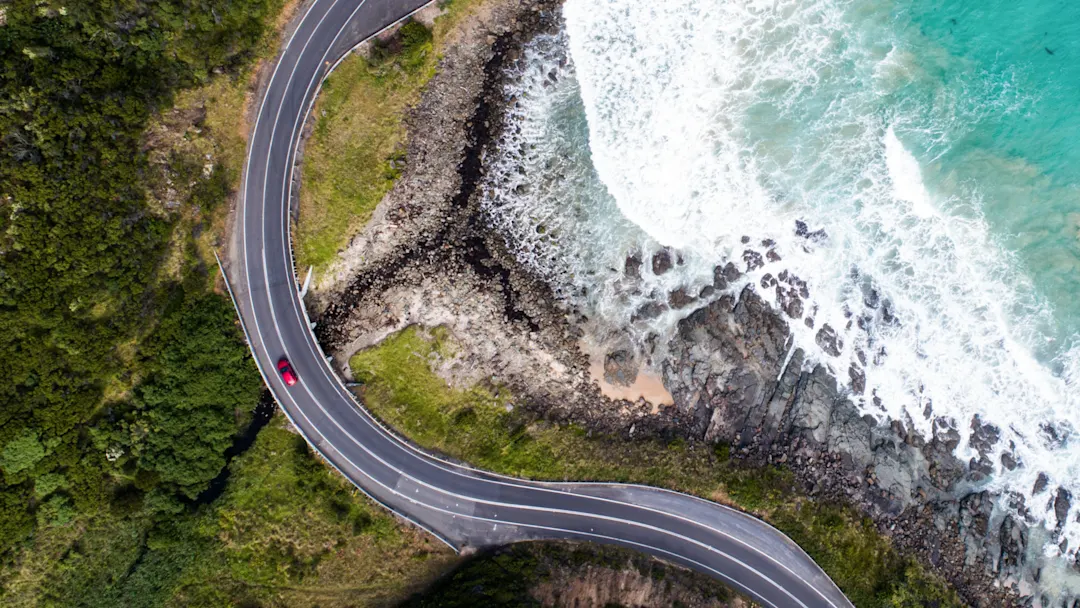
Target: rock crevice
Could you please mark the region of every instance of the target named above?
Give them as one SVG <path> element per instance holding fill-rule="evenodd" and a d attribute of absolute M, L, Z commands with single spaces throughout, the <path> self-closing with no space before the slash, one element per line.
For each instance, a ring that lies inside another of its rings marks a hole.
<path fill-rule="evenodd" d="M 701 440 L 731 444 L 733 455 L 749 464 L 782 463 L 793 471 L 808 495 L 821 500 L 847 502 L 873 518 L 881 532 L 890 536 L 901 550 L 922 557 L 962 591 L 973 606 L 1019 605 L 1017 592 L 1037 575 L 1025 562 L 1029 524 L 994 510 L 994 497 L 985 491 L 963 491 L 983 478 L 979 462 L 965 463 L 952 454 L 959 436 L 956 430 L 942 420 L 934 437 L 927 442 L 897 421 L 887 425 L 860 413 L 846 396 L 853 389 L 838 386 L 835 372 L 819 364 L 807 370 L 803 350 L 796 349 L 787 357 L 791 339 L 786 320 L 757 293 L 753 286 L 736 295 L 725 295 L 683 319 L 669 345 L 670 358 L 664 366 L 664 380 L 684 418 L 696 421 L 689 431 Z M 1066 513 L 1070 497 L 1059 492 L 1052 500 L 1061 502 Z M 988 442 L 992 442 L 994 429 L 982 429 Z"/>

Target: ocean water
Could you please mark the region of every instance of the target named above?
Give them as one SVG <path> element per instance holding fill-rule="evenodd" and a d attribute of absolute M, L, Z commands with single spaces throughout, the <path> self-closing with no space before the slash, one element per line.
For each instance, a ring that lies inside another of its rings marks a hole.
<path fill-rule="evenodd" d="M 810 295 L 797 319 L 789 319 L 798 346 L 845 381 L 851 369 L 865 376 L 865 389 L 849 395 L 869 415 L 900 420 L 928 437 L 950 425 L 960 433 L 959 457 L 978 456 L 968 443 L 974 417 L 1000 430 L 986 487 L 1021 494 L 1032 517 L 1056 528 L 1052 497 L 1059 486 L 1075 497 L 1068 517 L 1045 545 L 1047 555 L 1080 548 L 1080 171 L 1080 3 L 1040 0 L 664 0 L 566 0 L 564 33 L 539 39 L 506 95 L 514 100 L 510 125 L 487 185 L 485 205 L 524 263 L 553 280 L 565 301 L 614 327 L 628 327 L 642 344 L 655 343 L 686 310 L 641 319 L 640 305 L 679 286 L 695 291 L 710 281 L 712 265 L 731 259 L 741 265 L 746 248 L 776 254 L 747 276 L 744 285 L 784 271 L 806 282 Z M 646 257 L 661 246 L 673 247 L 682 261 L 672 272 L 653 277 Z M 827 323 L 843 342 L 838 356 L 825 352 L 814 338 Z M 624 258 L 633 253 L 646 259 L 641 281 L 628 281 L 623 274 Z M 1050 478 L 1048 491 L 1031 494 L 1040 472 Z M 1013 471 L 1003 466 L 1003 453 L 1020 463 Z"/>

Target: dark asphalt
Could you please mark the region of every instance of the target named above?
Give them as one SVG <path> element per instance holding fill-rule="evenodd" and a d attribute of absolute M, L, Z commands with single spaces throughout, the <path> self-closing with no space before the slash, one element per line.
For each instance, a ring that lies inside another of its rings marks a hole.
<path fill-rule="evenodd" d="M 354 399 L 335 375 L 314 338 L 298 292 L 289 239 L 289 203 L 295 153 L 302 124 L 324 76 L 349 48 L 425 4 L 423 0 L 314 0 L 279 59 L 258 113 L 243 182 L 244 195 L 234 237 L 241 261 L 231 269 L 231 284 L 252 352 L 268 386 L 285 413 L 321 455 L 372 498 L 459 550 L 536 539 L 581 539 L 616 544 L 647 552 L 710 574 L 770 607 L 845 608 L 852 606 L 818 566 L 785 536 L 757 519 L 701 499 L 652 488 L 611 484 L 545 484 L 511 479 L 447 463 L 416 450 L 379 425 Z M 301 381 L 287 388 L 276 371 L 276 361 L 287 355 Z"/>

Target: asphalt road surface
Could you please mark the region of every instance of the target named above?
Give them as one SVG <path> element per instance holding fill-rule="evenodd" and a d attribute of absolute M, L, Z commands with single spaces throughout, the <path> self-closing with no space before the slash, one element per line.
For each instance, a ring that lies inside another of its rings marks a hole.
<path fill-rule="evenodd" d="M 760 520 L 707 501 L 655 488 L 614 484 L 539 483 L 508 478 L 445 462 L 410 446 L 386 429 L 358 404 L 334 373 L 314 337 L 299 294 L 289 238 L 290 187 L 300 131 L 323 78 L 353 46 L 426 4 L 423 0 L 313 0 L 277 62 L 257 115 L 244 176 L 242 206 L 234 236 L 238 260 L 230 267 L 231 287 L 255 360 L 279 405 L 313 447 L 332 465 L 375 500 L 459 550 L 538 539 L 575 539 L 609 543 L 640 550 L 713 576 L 769 607 L 844 608 L 852 606 L 824 572 L 790 540 Z M 290 359 L 300 381 L 287 388 L 275 367 L 282 356 Z"/>

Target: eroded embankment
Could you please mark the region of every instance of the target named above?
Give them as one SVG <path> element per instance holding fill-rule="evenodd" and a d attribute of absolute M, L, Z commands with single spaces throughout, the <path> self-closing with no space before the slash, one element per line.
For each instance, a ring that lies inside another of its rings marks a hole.
<path fill-rule="evenodd" d="M 496 141 L 504 107 L 503 76 L 510 65 L 522 59 L 522 47 L 537 33 L 559 28 L 559 3 L 545 0 L 525 3 L 489 2 L 448 51 L 420 101 L 406 119 L 409 133 L 406 169 L 364 230 L 354 238 L 329 278 L 309 298 L 309 305 L 319 311 L 316 334 L 346 376 L 345 363 L 352 353 L 409 324 L 447 325 L 459 336 L 471 358 L 464 380 L 493 379 L 529 397 L 529 405 L 550 419 L 588 418 L 594 426 L 617 433 L 624 428 L 625 413 L 631 409 L 644 418 L 651 408 L 646 402 L 612 404 L 588 379 L 588 358 L 577 349 L 580 333 L 558 305 L 550 287 L 523 269 L 507 251 L 503 238 L 491 228 L 477 201 L 485 170 L 484 162 Z M 642 424 L 675 428 L 670 417 L 662 414 L 645 419 Z"/>
<path fill-rule="evenodd" d="M 559 28 L 558 1 L 540 0 L 522 3 L 492 2 L 449 50 L 418 105 L 407 118 L 409 137 L 406 169 L 368 225 L 351 243 L 332 275 L 308 300 L 319 311 L 317 335 L 345 376 L 350 355 L 409 325 L 446 326 L 462 348 L 456 367 L 443 371 L 451 383 L 493 382 L 511 388 L 536 413 L 549 419 L 580 423 L 588 429 L 630 438 L 677 437 L 731 444 L 733 455 L 752 466 L 771 464 L 790 468 L 807 494 L 819 500 L 852 503 L 900 548 L 943 574 L 973 606 L 1014 605 L 1013 590 L 1001 587 L 1039 576 L 1024 562 L 1028 543 L 1025 523 L 994 513 L 992 501 L 985 493 L 957 493 L 979 468 L 961 463 L 952 455 L 953 437 L 947 429 L 927 442 L 898 424 L 883 428 L 860 416 L 825 369 L 802 372 L 802 351 L 790 352 L 788 323 L 751 289 L 734 291 L 743 270 L 731 263 L 718 268 L 708 297 L 676 297 L 682 305 L 698 309 L 680 322 L 663 365 L 663 382 L 674 398 L 674 407 L 655 408 L 642 399 L 634 402 L 605 399 L 589 376 L 589 361 L 579 348 L 585 324 L 580 311 L 567 310 L 557 302 L 551 288 L 519 265 L 481 211 L 477 195 L 508 104 L 502 85 L 504 73 L 522 58 L 522 48 L 534 34 Z"/>

